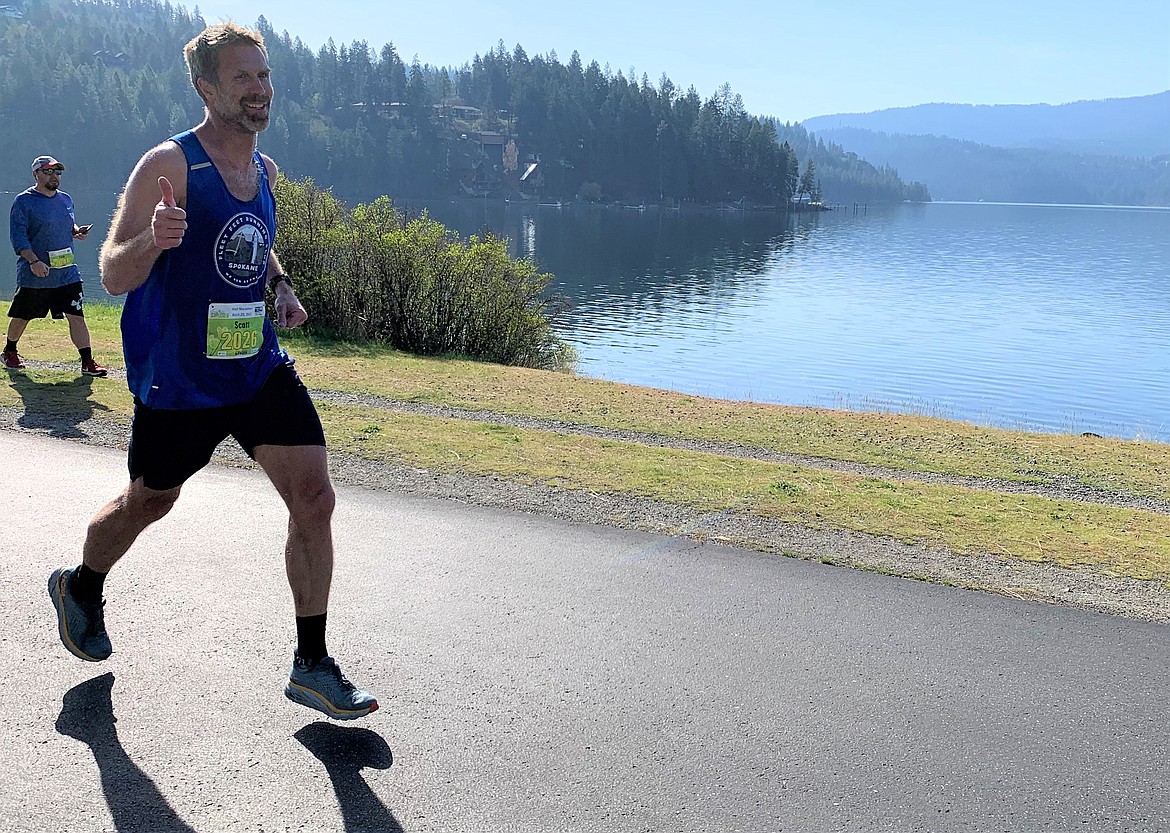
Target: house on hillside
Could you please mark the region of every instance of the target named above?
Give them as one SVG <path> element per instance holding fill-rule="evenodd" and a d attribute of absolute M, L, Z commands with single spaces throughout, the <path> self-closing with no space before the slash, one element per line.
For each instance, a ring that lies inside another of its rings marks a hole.
<path fill-rule="evenodd" d="M 503 154 L 503 150 L 508 139 L 497 131 L 484 131 L 474 135 L 480 148 L 491 161 L 495 164 L 502 162 Z"/>
<path fill-rule="evenodd" d="M 464 121 L 475 121 L 483 117 L 483 113 L 481 109 L 472 106 L 460 104 L 435 104 L 434 109 L 440 116 L 457 119 Z"/>
<path fill-rule="evenodd" d="M 484 196 L 499 189 L 501 182 L 498 166 L 494 167 L 490 164 L 481 149 L 464 136 L 459 143 L 449 149 L 447 155 L 447 170 L 449 176 L 465 194 L 472 196 Z"/>
<path fill-rule="evenodd" d="M 119 52 L 115 53 L 109 50 L 98 50 L 93 53 L 93 57 L 101 61 L 108 67 L 126 67 L 128 64 L 128 56 L 123 52 Z"/>

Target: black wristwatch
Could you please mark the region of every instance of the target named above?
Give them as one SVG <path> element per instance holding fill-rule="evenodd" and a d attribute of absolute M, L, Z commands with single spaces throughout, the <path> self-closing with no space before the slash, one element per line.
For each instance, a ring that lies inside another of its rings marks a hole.
<path fill-rule="evenodd" d="M 293 285 L 288 275 L 283 273 L 271 276 L 269 283 L 270 287 L 275 291 L 277 285 L 282 282 L 288 284 L 289 288 L 292 289 Z"/>

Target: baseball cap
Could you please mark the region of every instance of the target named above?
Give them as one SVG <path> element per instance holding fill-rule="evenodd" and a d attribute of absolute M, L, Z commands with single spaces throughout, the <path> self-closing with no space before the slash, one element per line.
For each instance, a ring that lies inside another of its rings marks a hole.
<path fill-rule="evenodd" d="M 44 168 L 54 168 L 58 170 L 64 170 L 65 166 L 53 157 L 46 155 L 41 155 L 32 161 L 32 171 L 35 172 Z"/>

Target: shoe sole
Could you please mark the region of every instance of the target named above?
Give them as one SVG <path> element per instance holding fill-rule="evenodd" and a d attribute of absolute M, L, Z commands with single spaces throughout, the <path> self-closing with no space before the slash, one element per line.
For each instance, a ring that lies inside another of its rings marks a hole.
<path fill-rule="evenodd" d="M 319 693 L 309 688 L 296 684 L 290 680 L 286 685 L 284 692 L 286 697 L 293 702 L 319 711 L 334 719 L 341 720 L 352 720 L 361 718 L 378 709 L 378 701 L 373 701 L 371 705 L 363 709 L 355 710 L 338 709 L 331 704 Z"/>
<path fill-rule="evenodd" d="M 94 377 L 103 378 L 107 376 L 108 371 L 102 371 L 98 372 L 86 370 L 82 370 L 83 375 Z"/>
<path fill-rule="evenodd" d="M 89 655 L 76 645 L 69 634 L 65 618 L 63 593 L 68 592 L 65 586 L 64 575 L 66 568 L 59 568 L 52 573 L 48 582 L 48 592 L 57 614 L 59 634 L 62 643 L 70 653 L 83 660 L 90 662 L 99 662 L 105 659 Z"/>

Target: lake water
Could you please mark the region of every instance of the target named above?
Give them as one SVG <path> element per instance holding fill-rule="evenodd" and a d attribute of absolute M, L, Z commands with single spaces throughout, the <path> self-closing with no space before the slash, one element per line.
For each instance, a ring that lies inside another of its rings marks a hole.
<path fill-rule="evenodd" d="M 692 213 L 554 208 L 496 210 L 430 206 L 433 215 L 469 234 L 485 223 L 518 241 L 517 253 L 534 255 L 574 304 L 560 331 L 581 353 L 581 374 L 725 399 L 929 414 L 996 426 L 1170 441 L 1170 209 L 978 204 L 930 204 L 859 208 L 793 216 L 731 212 Z"/>
<path fill-rule="evenodd" d="M 490 229 L 511 239 L 514 254 L 530 256 L 555 277 L 554 289 L 572 301 L 558 332 L 579 351 L 581 375 L 726 399 L 936 415 L 995 426 L 1170 441 L 1170 209 L 981 204 L 946 204 L 850 207 L 817 214 L 664 211 L 465 202 L 425 205 L 432 216 L 465 235 Z M 74 193 L 79 223 L 97 219 L 103 236 L 113 198 Z M 87 278 L 96 274 L 97 239 L 77 247 Z M 87 279 L 88 298 L 104 296 L 95 279 Z"/>

